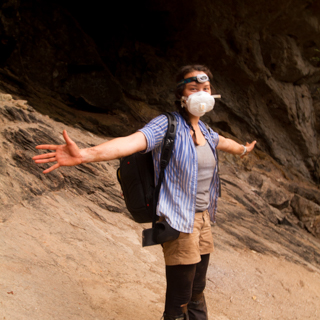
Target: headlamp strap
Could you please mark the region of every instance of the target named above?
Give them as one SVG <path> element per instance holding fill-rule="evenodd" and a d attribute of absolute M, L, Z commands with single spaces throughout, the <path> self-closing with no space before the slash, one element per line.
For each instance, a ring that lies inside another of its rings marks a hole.
<path fill-rule="evenodd" d="M 192 77 L 184 79 L 177 84 L 177 88 L 178 87 L 185 84 L 195 81 L 199 83 L 203 83 L 207 81 L 210 81 L 209 77 L 205 74 L 199 74 L 195 77 Z"/>

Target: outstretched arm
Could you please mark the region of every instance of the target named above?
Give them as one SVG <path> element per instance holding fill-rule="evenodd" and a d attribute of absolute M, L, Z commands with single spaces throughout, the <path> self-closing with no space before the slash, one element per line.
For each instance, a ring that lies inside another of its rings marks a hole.
<path fill-rule="evenodd" d="M 220 150 L 233 154 L 238 155 L 242 155 L 244 151 L 245 150 L 243 145 L 238 144 L 238 143 L 231 139 L 225 138 L 224 137 L 219 135 L 219 142 L 217 148 L 219 150 Z M 249 144 L 247 141 L 246 146 L 247 151 L 246 154 L 252 151 L 253 150 L 256 143 L 256 141 L 254 141 Z"/>
<path fill-rule="evenodd" d="M 83 163 L 105 161 L 119 158 L 147 149 L 147 144 L 146 139 L 143 133 L 137 132 L 128 136 L 114 139 L 94 147 L 83 149 L 79 149 L 75 142 L 68 136 L 66 131 L 64 129 L 63 136 L 66 144 L 62 145 L 40 145 L 35 148 L 42 149 L 52 150 L 52 152 L 36 156 L 32 158 L 36 163 L 44 163 L 57 162 L 53 165 L 42 172 L 44 173 L 48 173 L 62 166 L 74 166 Z"/>

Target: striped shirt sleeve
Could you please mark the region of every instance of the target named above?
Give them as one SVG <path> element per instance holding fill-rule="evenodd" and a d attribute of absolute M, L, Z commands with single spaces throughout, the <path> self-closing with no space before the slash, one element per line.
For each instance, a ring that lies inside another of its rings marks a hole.
<path fill-rule="evenodd" d="M 146 153 L 154 149 L 160 145 L 166 133 L 168 126 L 168 120 L 166 116 L 164 115 L 160 115 L 152 120 L 141 129 L 137 130 L 141 132 L 145 135 L 147 142 L 147 149 L 142 153 Z"/>

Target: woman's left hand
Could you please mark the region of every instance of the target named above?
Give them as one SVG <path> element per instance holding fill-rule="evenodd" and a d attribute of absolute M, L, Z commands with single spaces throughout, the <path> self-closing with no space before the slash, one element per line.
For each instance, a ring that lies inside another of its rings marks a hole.
<path fill-rule="evenodd" d="M 247 152 L 242 156 L 240 157 L 242 158 L 246 156 L 246 155 L 254 149 L 256 142 L 257 141 L 254 141 L 250 143 L 246 142 L 245 148 L 246 146 Z"/>

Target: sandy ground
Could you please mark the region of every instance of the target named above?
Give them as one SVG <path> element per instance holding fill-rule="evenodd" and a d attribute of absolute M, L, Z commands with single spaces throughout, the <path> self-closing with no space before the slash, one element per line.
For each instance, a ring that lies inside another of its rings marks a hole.
<path fill-rule="evenodd" d="M 320 319 L 320 276 L 319 269 L 306 265 L 305 266 L 288 261 L 284 258 L 267 255 L 263 255 L 248 249 L 235 249 L 224 245 L 224 240 L 231 237 L 216 226 L 213 231 L 216 239 L 216 249 L 212 257 L 208 274 L 207 292 L 210 315 L 210 319 L 244 319 Z"/>
<path fill-rule="evenodd" d="M 104 211 L 91 204 L 86 203 L 79 197 L 74 197 L 68 192 L 56 192 L 30 203 L 14 207 L 9 213 L 2 212 L 2 217 L 7 220 L 0 225 L 0 246 L 1 252 L 0 271 L 0 319 L 12 320 L 59 319 L 105 320 L 110 319 L 160 319 L 163 311 L 165 287 L 164 265 L 160 246 L 141 248 L 141 235 L 142 227 L 124 215 Z M 228 243 L 236 240 L 217 226 L 212 228 L 215 240 L 215 251 L 212 255 L 209 268 L 206 292 L 207 302 L 210 315 L 209 319 L 223 320 L 290 319 L 319 319 L 320 307 L 320 270 L 310 265 L 291 262 L 282 257 L 263 255 L 248 249 L 231 247 Z M 103 216 L 103 221 L 88 212 L 95 212 Z"/>

